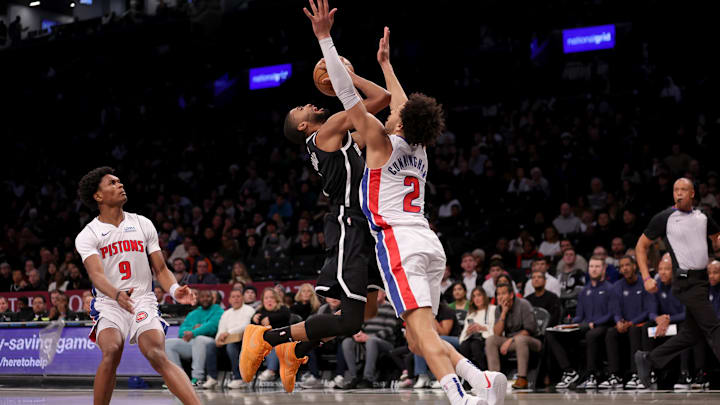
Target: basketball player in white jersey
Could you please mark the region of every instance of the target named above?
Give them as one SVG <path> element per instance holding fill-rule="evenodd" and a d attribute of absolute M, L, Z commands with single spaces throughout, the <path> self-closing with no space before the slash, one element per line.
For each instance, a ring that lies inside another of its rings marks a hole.
<path fill-rule="evenodd" d="M 122 209 L 127 199 L 123 185 L 110 167 L 100 167 L 89 172 L 80 181 L 78 193 L 82 201 L 91 208 L 98 208 L 99 214 L 77 236 L 75 243 L 92 282 L 94 298 L 91 304 L 91 315 L 95 321 L 89 338 L 96 342 L 102 352 L 102 358 L 94 382 L 94 405 L 106 405 L 110 403 L 116 380 L 116 371 L 121 359 L 125 338 L 132 344 L 137 344 L 154 369 L 162 376 L 171 392 L 187 405 L 201 404 L 185 372 L 171 362 L 166 356 L 164 347 L 167 324 L 160 316 L 157 303 L 152 287 L 151 264 L 163 289 L 169 292 L 177 302 L 184 304 L 195 304 L 187 285 L 180 288 L 166 264 L 159 246 L 157 232 L 151 221 L 139 215 L 126 212 Z"/>
<path fill-rule="evenodd" d="M 378 119 L 368 112 L 356 93 L 349 76 L 344 69 L 330 35 L 336 9 L 329 10 L 327 0 L 310 1 L 311 12 L 304 8 L 321 47 L 333 88 L 366 146 L 366 168 L 360 191 L 361 205 L 377 243 L 376 248 L 377 259 L 388 296 L 398 315 L 407 322 L 406 336 L 411 351 L 425 358 L 432 372 L 439 380 L 452 405 L 503 405 L 507 380 L 502 373 L 480 371 L 449 344 L 441 340 L 436 330 L 427 326 L 434 325 L 440 298 L 440 285 L 445 266 L 445 256 L 443 248 L 424 216 L 424 189 L 428 167 L 426 149 L 444 130 L 442 107 L 433 99 L 421 94 L 414 94 L 408 99 L 394 73 L 389 61 L 389 31 L 386 27 L 378 52 L 378 59 L 386 79 L 386 86 L 391 95 L 391 114 L 385 127 Z M 474 396 L 466 393 L 459 382 L 458 374 L 472 384 Z M 395 135 L 387 136 L 386 129 Z"/>

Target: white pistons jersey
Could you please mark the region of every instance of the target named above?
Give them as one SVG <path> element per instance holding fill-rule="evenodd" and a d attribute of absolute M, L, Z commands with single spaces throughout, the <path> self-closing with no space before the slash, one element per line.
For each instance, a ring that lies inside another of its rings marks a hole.
<path fill-rule="evenodd" d="M 369 221 L 381 228 L 385 226 L 410 226 L 417 225 L 429 227 L 428 223 L 424 215 L 425 188 L 428 165 L 426 147 L 418 145 L 409 145 L 405 139 L 396 135 L 389 135 L 393 150 L 388 161 L 381 168 L 371 169 L 366 168 L 361 185 L 361 206 Z"/>
<path fill-rule="evenodd" d="M 76 248 L 80 254 L 83 262 L 93 254 L 97 254 L 102 261 L 105 275 L 111 284 L 117 289 L 127 291 L 134 288 L 133 297 L 140 296 L 152 292 L 152 274 L 148 256 L 153 253 L 160 250 L 157 232 L 151 221 L 145 217 L 132 213 L 124 212 L 124 220 L 117 226 L 99 221 L 97 217 L 90 222 L 77 236 L 75 242 Z M 95 294 L 99 297 L 104 297 L 103 293 L 98 290 Z"/>

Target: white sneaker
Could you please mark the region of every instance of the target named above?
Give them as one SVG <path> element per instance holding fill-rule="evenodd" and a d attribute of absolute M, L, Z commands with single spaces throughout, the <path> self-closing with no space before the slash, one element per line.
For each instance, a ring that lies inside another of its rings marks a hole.
<path fill-rule="evenodd" d="M 473 387 L 471 391 L 474 395 L 486 401 L 488 405 L 503 405 L 504 403 L 505 395 L 507 391 L 507 378 L 502 372 L 484 371 L 483 373 L 488 384 L 488 388 L 477 388 Z"/>
<path fill-rule="evenodd" d="M 276 374 L 273 370 L 266 369 L 258 376 L 258 380 L 263 381 L 274 381 L 276 378 Z"/>
<path fill-rule="evenodd" d="M 430 381 L 428 375 L 424 374 L 420 374 L 417 379 L 416 383 L 414 384 L 413 388 L 425 388 L 429 385 Z"/>
<path fill-rule="evenodd" d="M 433 381 L 430 386 L 431 389 L 442 389 L 442 386 L 438 380 L 433 380 Z"/>
<path fill-rule="evenodd" d="M 202 386 L 202 388 L 207 389 L 213 389 L 218 383 L 219 382 L 215 379 L 209 376 L 208 375 L 207 380 Z"/>
<path fill-rule="evenodd" d="M 239 389 L 244 388 L 247 386 L 242 379 L 236 379 L 238 380 L 233 380 L 226 386 L 230 389 Z"/>
<path fill-rule="evenodd" d="M 405 379 L 398 381 L 396 387 L 401 389 L 412 388 L 414 384 L 413 380 L 409 378 L 406 377 Z"/>
<path fill-rule="evenodd" d="M 306 378 L 302 381 L 299 384 L 299 386 L 306 389 L 321 388 L 323 387 L 323 381 L 315 377 L 311 374 L 310 375 L 310 376 Z"/>
<path fill-rule="evenodd" d="M 343 375 L 338 375 L 332 380 L 335 384 L 335 386 L 341 386 L 344 384 L 345 380 Z"/>
<path fill-rule="evenodd" d="M 483 398 L 469 394 L 465 394 L 465 401 L 463 405 L 483 405 L 487 404 L 486 400 Z"/>

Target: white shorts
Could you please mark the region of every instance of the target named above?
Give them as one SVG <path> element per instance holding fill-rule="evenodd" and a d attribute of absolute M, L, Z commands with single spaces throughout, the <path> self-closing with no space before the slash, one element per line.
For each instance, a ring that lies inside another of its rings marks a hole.
<path fill-rule="evenodd" d="M 423 307 L 432 307 L 433 314 L 437 314 L 441 295 L 441 283 L 446 263 L 446 258 L 443 247 L 435 233 L 428 228 L 421 226 L 394 226 L 378 232 L 372 232 L 376 240 L 376 256 L 389 300 L 399 317 L 407 311 Z"/>
<path fill-rule="evenodd" d="M 97 297 L 92 300 L 91 307 L 91 316 L 95 322 L 89 336 L 90 340 L 95 342 L 96 338 L 103 329 L 110 328 L 118 329 L 123 339 L 126 340 L 129 334 L 129 344 L 136 344 L 138 335 L 146 330 L 157 329 L 165 333 L 169 325 L 161 318 L 157 303 L 156 298 L 153 292 L 149 292 L 143 296 L 137 297 L 133 296 L 134 306 L 134 315 L 124 309 L 114 300 L 104 297 Z"/>

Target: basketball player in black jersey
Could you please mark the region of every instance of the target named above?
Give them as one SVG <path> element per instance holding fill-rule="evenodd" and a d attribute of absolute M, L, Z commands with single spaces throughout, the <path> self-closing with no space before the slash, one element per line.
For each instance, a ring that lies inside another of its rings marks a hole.
<path fill-rule="evenodd" d="M 356 142 L 351 134 L 352 124 L 345 110 L 330 116 L 328 111 L 309 104 L 291 109 L 285 118 L 284 135 L 291 141 L 297 144 L 305 143 L 313 168 L 322 178 L 323 192 L 330 200 L 330 212 L 325 217 L 324 229 L 327 246 L 327 256 L 316 286 L 316 291 L 320 295 L 341 300 L 341 313 L 334 315 L 317 315 L 306 321 L 286 327 L 270 330 L 260 326 L 249 326 L 245 329 L 239 367 L 244 381 L 251 382 L 264 357 L 275 347 L 280 363 L 280 374 L 285 390 L 290 393 L 294 388 L 297 369 L 308 360 L 305 355 L 324 339 L 339 336 L 351 336 L 359 331 L 364 320 L 375 316 L 377 309 L 377 291 L 383 284 L 377 265 L 374 250 L 374 240 L 370 233 L 366 218 L 361 210 L 358 195 L 365 164 L 360 150 L 365 146 Z M 389 106 L 391 95 L 385 89 L 348 71 L 355 87 L 367 96 L 363 102 L 370 113 L 376 113 Z"/>

